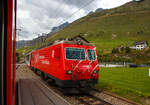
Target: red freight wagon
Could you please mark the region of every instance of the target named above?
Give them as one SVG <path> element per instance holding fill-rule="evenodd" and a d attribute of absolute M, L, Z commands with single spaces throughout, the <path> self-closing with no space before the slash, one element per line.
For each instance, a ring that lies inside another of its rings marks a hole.
<path fill-rule="evenodd" d="M 90 44 L 91 43 L 85 44 L 80 45 L 82 44 L 75 43 L 72 41 L 62 41 L 55 43 L 48 47 L 40 49 L 33 51 L 26 57 L 27 59 L 27 64 L 35 71 L 40 71 L 43 78 L 48 78 L 48 77 L 54 80 L 57 85 L 61 87 L 74 87 L 79 86 L 83 87 L 96 84 L 97 83 L 99 67 L 98 66 L 98 61 L 96 47 Z"/>

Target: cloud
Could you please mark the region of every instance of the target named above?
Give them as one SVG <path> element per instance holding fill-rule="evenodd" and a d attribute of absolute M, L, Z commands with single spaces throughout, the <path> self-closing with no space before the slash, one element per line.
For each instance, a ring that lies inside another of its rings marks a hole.
<path fill-rule="evenodd" d="M 124 4 L 130 1 L 133 1 L 131 0 L 103 0 L 99 1 L 99 0 L 96 2 L 100 5 L 99 6 L 105 9 L 113 8 Z"/>
<path fill-rule="evenodd" d="M 61 24 L 66 21 L 72 22 L 73 21 L 81 17 L 86 15 L 91 11 L 93 11 L 98 8 L 112 8 L 123 4 L 131 0 L 18 0 L 17 13 L 17 28 L 23 27 L 21 32 L 18 32 L 20 36 L 20 40 L 25 39 L 23 40 L 32 39 L 38 36 L 37 34 L 48 33 L 53 28 L 51 27 L 57 26 Z"/>

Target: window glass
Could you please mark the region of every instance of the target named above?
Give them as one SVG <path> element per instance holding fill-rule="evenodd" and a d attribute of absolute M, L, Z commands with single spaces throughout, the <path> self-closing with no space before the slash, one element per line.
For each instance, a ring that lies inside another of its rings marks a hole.
<path fill-rule="evenodd" d="M 30 55 L 27 55 L 26 57 L 26 61 L 29 66 L 30 63 Z"/>
<path fill-rule="evenodd" d="M 88 60 L 96 60 L 96 55 L 94 50 L 87 49 L 89 50 L 87 50 L 88 56 Z"/>
<path fill-rule="evenodd" d="M 83 60 L 85 59 L 85 50 L 84 49 L 76 48 L 66 48 L 66 58 L 69 59 Z"/>

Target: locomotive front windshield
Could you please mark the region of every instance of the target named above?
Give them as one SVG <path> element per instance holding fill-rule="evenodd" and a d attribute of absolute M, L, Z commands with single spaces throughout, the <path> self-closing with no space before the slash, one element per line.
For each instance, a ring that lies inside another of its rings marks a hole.
<path fill-rule="evenodd" d="M 84 49 L 76 48 L 66 48 L 65 52 L 66 50 L 66 57 L 67 59 L 76 60 L 84 60 L 85 58 L 85 50 Z"/>
<path fill-rule="evenodd" d="M 96 55 L 94 50 L 87 49 L 89 50 L 87 50 L 88 56 L 88 60 L 96 60 Z"/>

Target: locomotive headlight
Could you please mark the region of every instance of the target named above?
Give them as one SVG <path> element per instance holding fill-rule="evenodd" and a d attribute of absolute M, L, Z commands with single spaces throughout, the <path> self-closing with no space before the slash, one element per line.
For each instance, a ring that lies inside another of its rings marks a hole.
<path fill-rule="evenodd" d="M 92 73 L 97 74 L 98 74 L 98 72 L 100 71 L 96 70 Z"/>
<path fill-rule="evenodd" d="M 72 72 L 73 71 L 70 70 L 66 71 L 66 74 L 72 74 Z"/>

